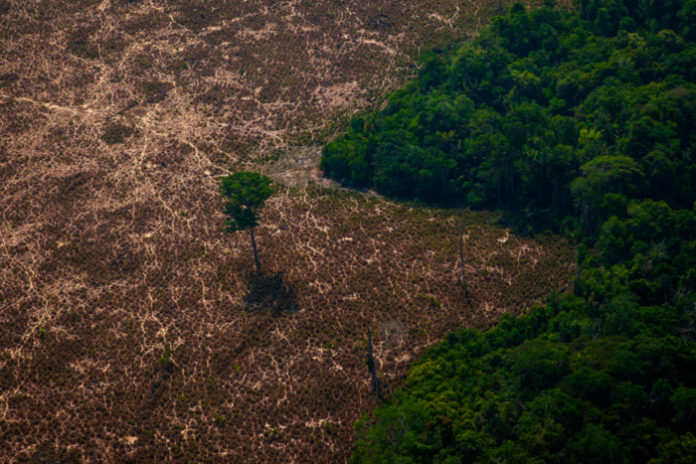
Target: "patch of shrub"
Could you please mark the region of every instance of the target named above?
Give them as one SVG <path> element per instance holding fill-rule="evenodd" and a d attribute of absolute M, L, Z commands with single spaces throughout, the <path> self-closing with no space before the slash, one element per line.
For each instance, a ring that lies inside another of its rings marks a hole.
<path fill-rule="evenodd" d="M 134 128 L 120 123 L 115 122 L 111 122 L 106 125 L 102 134 L 101 139 L 108 144 L 112 145 L 125 142 L 129 138 L 135 133 Z"/>
<path fill-rule="evenodd" d="M 144 94 L 144 100 L 148 103 L 156 103 L 164 100 L 169 92 L 173 86 L 171 83 L 154 80 L 152 81 L 147 81 L 141 84 L 141 89 Z"/>
<path fill-rule="evenodd" d="M 94 59 L 98 58 L 99 54 L 97 43 L 92 40 L 91 36 L 94 32 L 96 28 L 89 26 L 91 27 L 80 27 L 69 35 L 67 46 L 68 50 L 83 58 Z"/>
<path fill-rule="evenodd" d="M 0 74 L 0 87 L 3 87 L 11 85 L 11 84 L 19 79 L 19 76 L 15 73 L 3 73 L 5 74 Z"/>

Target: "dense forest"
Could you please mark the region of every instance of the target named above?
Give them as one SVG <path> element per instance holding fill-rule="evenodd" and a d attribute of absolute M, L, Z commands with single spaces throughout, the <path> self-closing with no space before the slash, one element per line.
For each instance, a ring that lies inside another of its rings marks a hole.
<path fill-rule="evenodd" d="M 696 82 L 696 1 L 586 0 L 569 12 L 548 4 L 532 11 L 516 4 L 473 41 L 426 54 L 417 79 L 389 97 L 384 110 L 352 119 L 348 132 L 325 147 L 321 166 L 326 174 L 351 186 L 374 188 L 389 196 L 458 206 L 500 208 L 528 230 L 554 230 L 574 236 L 580 243 L 574 292 L 551 295 L 545 305 L 528 309 L 519 317 L 505 316 L 498 326 L 486 332 L 464 329 L 450 335 L 411 368 L 405 387 L 359 424 L 361 437 L 353 457 L 353 463 L 617 462 L 696 463 Z"/>
<path fill-rule="evenodd" d="M 599 1 L 587 3 L 582 17 L 548 7 L 526 12 L 521 5 L 513 6 L 509 15 L 497 19 L 477 40 L 444 52 L 427 54 L 417 79 L 390 97 L 385 110 L 353 119 L 346 134 L 326 146 L 321 166 L 327 175 L 355 187 L 372 187 L 389 196 L 476 207 L 502 207 L 523 213 L 533 225 L 561 226 L 572 217 L 582 218 L 588 230 L 595 228 L 631 198 L 665 201 L 671 206 L 690 208 L 696 198 L 696 133 L 692 130 L 696 123 L 696 49 L 691 45 L 696 36 L 696 3 L 626 2 Z"/>

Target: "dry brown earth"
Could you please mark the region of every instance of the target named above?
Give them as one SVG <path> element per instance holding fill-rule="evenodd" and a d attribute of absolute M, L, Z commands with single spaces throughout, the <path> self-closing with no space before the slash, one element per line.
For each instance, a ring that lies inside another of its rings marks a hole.
<path fill-rule="evenodd" d="M 518 311 L 568 283 L 573 249 L 560 239 L 521 239 L 494 225 L 495 215 L 399 205 L 372 195 L 344 191 L 321 179 L 316 169 L 318 144 L 337 131 L 350 113 L 379 104 L 378 96 L 402 82 L 412 71 L 417 50 L 469 35 L 497 8 L 497 2 L 443 1 L 213 0 L 203 1 L 107 0 L 102 1 L 0 0 L 0 462 L 345 462 L 355 439 L 352 423 L 374 405 L 365 362 L 365 332 L 375 335 L 381 373 L 388 391 L 398 386 L 410 361 L 456 326 L 487 326 L 505 311 Z M 258 232 L 262 263 L 269 274 L 280 273 L 295 296 L 289 312 L 273 316 L 263 295 L 250 294 L 251 256 L 247 236 L 225 234 L 216 180 L 223 174 L 243 168 L 263 170 L 278 180 L 280 192 L 269 201 Z M 458 239 L 462 226 L 467 229 L 465 273 L 469 292 L 466 296 L 459 285 Z"/>

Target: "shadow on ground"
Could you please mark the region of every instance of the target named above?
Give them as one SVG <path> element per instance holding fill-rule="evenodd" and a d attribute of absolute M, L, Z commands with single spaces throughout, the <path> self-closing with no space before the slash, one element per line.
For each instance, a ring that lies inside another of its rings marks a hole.
<path fill-rule="evenodd" d="M 246 275 L 248 292 L 244 295 L 245 310 L 252 313 L 258 313 L 268 311 L 274 316 L 279 316 L 286 312 L 295 313 L 298 309 L 296 294 L 292 285 L 285 281 L 283 272 L 268 273 L 260 272 L 253 272 Z"/>

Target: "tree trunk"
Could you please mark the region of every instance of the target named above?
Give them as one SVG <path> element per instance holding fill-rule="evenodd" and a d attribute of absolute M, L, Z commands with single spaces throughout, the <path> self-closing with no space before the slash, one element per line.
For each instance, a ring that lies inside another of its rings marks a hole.
<path fill-rule="evenodd" d="M 460 235 L 460 239 L 459 248 L 460 254 L 461 276 L 461 280 L 462 286 L 465 292 L 466 292 L 465 269 L 464 264 L 465 266 L 464 255 L 464 229 L 463 227 Z"/>
<path fill-rule="evenodd" d="M 254 228 L 250 226 L 250 233 L 253 251 L 256 269 L 257 273 L 261 273 L 261 268 L 259 259 L 257 249 L 254 233 Z"/>
<path fill-rule="evenodd" d="M 372 336 L 369 330 L 367 334 L 368 338 L 368 367 L 370 371 L 372 379 L 372 383 L 373 391 L 376 397 L 377 403 L 381 402 L 380 385 L 379 379 L 377 373 L 377 369 L 373 354 Z"/>

